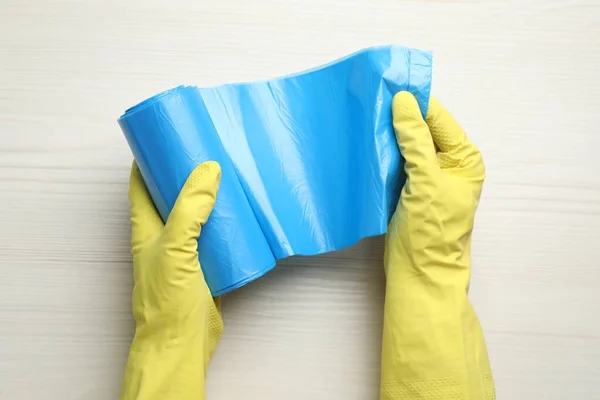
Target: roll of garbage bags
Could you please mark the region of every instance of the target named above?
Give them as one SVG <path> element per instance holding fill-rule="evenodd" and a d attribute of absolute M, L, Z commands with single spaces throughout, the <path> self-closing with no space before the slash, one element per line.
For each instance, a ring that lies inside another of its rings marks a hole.
<path fill-rule="evenodd" d="M 165 222 L 186 179 L 198 164 L 210 160 L 218 161 L 222 169 L 221 184 L 214 209 L 202 231 L 198 245 L 200 264 L 213 296 L 224 294 L 258 278 L 274 267 L 277 260 L 293 255 L 314 255 L 347 247 L 366 237 L 384 233 L 395 208 L 404 179 L 401 159 L 392 127 L 391 102 L 395 92 L 407 90 L 414 94 L 422 110 L 426 114 L 431 84 L 431 53 L 395 45 L 366 49 L 312 70 L 265 81 L 231 84 L 214 87 L 179 86 L 156 95 L 130 108 L 120 117 L 119 122 L 160 215 Z"/>

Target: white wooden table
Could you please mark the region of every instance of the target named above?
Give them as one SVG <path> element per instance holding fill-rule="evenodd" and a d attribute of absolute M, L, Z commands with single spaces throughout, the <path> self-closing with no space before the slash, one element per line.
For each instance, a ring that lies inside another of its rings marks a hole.
<path fill-rule="evenodd" d="M 367 46 L 395 43 L 434 51 L 434 92 L 455 115 L 483 151 L 489 172 L 474 234 L 472 298 L 486 332 L 499 399 L 600 399 L 600 264 L 600 127 L 600 3 L 596 0 L 463 1 L 339 0 L 237 1 L 1 0 L 0 13 L 0 399 L 116 399 L 133 329 L 130 307 L 132 276 L 129 249 L 127 185 L 131 154 L 115 120 L 126 107 L 178 83 L 204 85 L 272 77 L 319 65 Z M 377 399 L 383 300 L 382 239 L 373 238 L 345 251 L 320 257 L 288 259 L 266 277 L 224 299 L 225 333 L 208 375 L 209 399 Z"/>

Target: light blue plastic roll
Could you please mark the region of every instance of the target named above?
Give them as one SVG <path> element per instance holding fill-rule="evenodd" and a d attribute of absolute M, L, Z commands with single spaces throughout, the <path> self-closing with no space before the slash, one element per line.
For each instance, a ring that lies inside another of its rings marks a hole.
<path fill-rule="evenodd" d="M 314 255 L 346 247 L 365 237 L 385 233 L 404 181 L 400 156 L 392 127 L 391 100 L 397 91 L 408 90 L 416 96 L 424 116 L 427 110 L 431 83 L 431 56 L 428 52 L 396 46 L 388 46 L 364 50 L 322 67 L 294 75 L 258 82 L 225 85 L 212 88 L 181 86 L 159 94 L 127 110 L 119 121 L 153 199 L 162 217 L 165 221 L 190 171 L 203 161 L 217 160 L 222 168 L 222 180 L 215 207 L 199 238 L 199 259 L 212 295 L 217 296 L 235 289 L 261 276 L 275 266 L 276 260 L 296 254 Z"/>

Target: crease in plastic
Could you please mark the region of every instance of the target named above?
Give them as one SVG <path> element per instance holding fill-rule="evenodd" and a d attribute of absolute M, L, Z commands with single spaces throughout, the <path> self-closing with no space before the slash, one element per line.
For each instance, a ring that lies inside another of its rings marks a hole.
<path fill-rule="evenodd" d="M 218 160 L 222 169 L 222 179 L 215 207 L 199 238 L 199 257 L 205 278 L 214 297 L 229 292 L 261 276 L 274 267 L 277 260 L 293 255 L 314 255 L 347 247 L 366 237 L 385 233 L 405 179 L 392 125 L 391 102 L 394 94 L 402 90 L 412 91 L 426 116 L 431 84 L 431 56 L 429 52 L 397 46 L 385 46 L 363 50 L 326 65 L 296 74 L 259 82 L 231 84 L 208 88 L 181 86 L 160 93 L 127 110 L 120 118 L 119 122 L 161 217 L 166 220 L 187 177 L 198 164 L 208 160 Z"/>

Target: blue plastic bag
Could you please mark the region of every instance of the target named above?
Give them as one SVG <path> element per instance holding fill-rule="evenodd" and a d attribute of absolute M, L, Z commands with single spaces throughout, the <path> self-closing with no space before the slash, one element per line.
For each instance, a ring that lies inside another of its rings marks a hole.
<path fill-rule="evenodd" d="M 319 68 L 293 75 L 260 82 L 230 84 L 212 88 L 181 86 L 161 93 L 127 110 L 119 121 L 156 206 L 165 222 L 186 179 L 196 165 L 208 160 L 218 160 L 222 169 L 222 180 L 215 207 L 199 238 L 199 257 L 206 281 L 214 297 L 231 291 L 261 276 L 275 266 L 276 260 L 296 254 L 314 255 L 350 246 L 362 238 L 384 233 L 395 208 L 404 179 L 400 156 L 392 127 L 391 100 L 396 91 L 407 90 L 413 92 L 425 116 L 429 99 L 431 80 L 431 56 L 428 52 L 396 46 L 388 46 L 364 50 Z"/>

